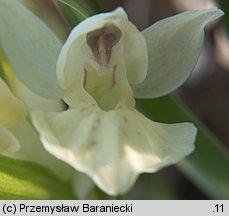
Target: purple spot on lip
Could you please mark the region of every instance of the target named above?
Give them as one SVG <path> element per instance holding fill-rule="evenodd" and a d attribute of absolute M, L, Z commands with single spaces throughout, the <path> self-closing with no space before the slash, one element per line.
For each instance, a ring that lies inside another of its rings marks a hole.
<path fill-rule="evenodd" d="M 128 119 L 124 116 L 123 118 L 126 123 L 128 122 Z"/>
<path fill-rule="evenodd" d="M 124 129 L 120 128 L 121 131 L 126 138 L 128 138 L 128 134 L 127 133 Z"/>
<path fill-rule="evenodd" d="M 90 144 L 93 146 L 97 144 L 97 142 L 93 140 L 92 140 Z"/>
<path fill-rule="evenodd" d="M 93 112 L 94 111 L 90 111 L 86 116 L 87 117 L 89 117 Z"/>
<path fill-rule="evenodd" d="M 84 107 L 80 109 L 80 112 L 84 112 L 87 108 L 88 107 Z"/>
<path fill-rule="evenodd" d="M 92 128 L 92 131 L 96 131 L 96 127 L 94 125 Z"/>
<path fill-rule="evenodd" d="M 137 135 L 141 136 L 143 134 L 141 132 L 137 131 Z"/>

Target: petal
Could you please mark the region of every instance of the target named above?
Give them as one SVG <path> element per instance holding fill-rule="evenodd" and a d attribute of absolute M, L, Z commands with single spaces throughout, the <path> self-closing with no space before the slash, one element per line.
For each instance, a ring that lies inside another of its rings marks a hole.
<path fill-rule="evenodd" d="M 209 9 L 207 10 L 202 10 L 190 11 L 162 20 L 145 30 L 143 32 L 148 48 L 149 64 L 146 79 L 140 85 L 133 85 L 136 98 L 153 98 L 165 95 L 174 90 L 184 82 L 193 69 L 196 63 L 202 47 L 204 36 L 204 28 L 207 23 L 225 14 L 221 10 L 215 9 Z"/>
<path fill-rule="evenodd" d="M 66 109 L 65 105 L 62 100 L 56 99 L 48 99 L 37 94 L 32 91 L 26 86 L 18 79 L 15 76 L 13 80 L 10 84 L 15 94 L 21 101 L 23 101 L 29 111 L 34 110 L 52 111 L 62 111 Z"/>
<path fill-rule="evenodd" d="M 39 137 L 35 131 L 29 123 L 25 120 L 15 127 L 11 128 L 10 130 L 11 132 L 17 139 L 20 143 L 20 150 L 13 154 L 7 154 L 7 156 L 17 159 L 19 159 L 34 162 L 41 165 L 46 167 L 54 173 L 60 178 L 65 181 L 70 179 L 72 172 L 73 174 L 73 169 L 65 163 L 59 160 L 58 160 L 50 154 L 44 149 L 42 144 L 39 139 Z"/>
<path fill-rule="evenodd" d="M 1 139 L 0 148 L 0 154 L 10 153 L 14 153 L 19 150 L 20 146 L 19 142 L 18 141 L 12 133 L 1 125 L 0 126 L 0 141 Z"/>
<path fill-rule="evenodd" d="M 90 176 L 97 185 L 108 194 L 113 195 L 122 194 L 129 190 L 134 183 L 139 174 L 143 172 L 154 172 L 163 167 L 177 162 L 193 151 L 194 147 L 193 143 L 196 135 L 196 129 L 191 123 L 185 123 L 170 125 L 153 122 L 149 120 L 133 109 L 118 107 L 121 109 L 106 112 L 99 109 L 95 106 L 85 107 L 79 105 L 78 109 L 73 109 L 60 113 L 45 113 L 38 111 L 32 113 L 32 120 L 35 127 L 39 132 L 43 143 L 46 150 L 61 160 L 65 161 L 77 170 L 85 173 Z"/>
<path fill-rule="evenodd" d="M 23 103 L 18 99 L 14 96 L 8 87 L 2 79 L 0 77 L 0 124 L 1 124 L 7 128 L 9 128 L 17 124 L 24 119 L 25 119 L 26 115 L 26 109 Z"/>
<path fill-rule="evenodd" d="M 146 76 L 148 59 L 147 58 L 147 50 L 145 41 L 142 35 L 136 28 L 133 24 L 128 21 L 126 14 L 122 8 L 118 8 L 114 12 L 104 13 L 90 17 L 76 26 L 70 34 L 60 53 L 57 64 L 57 74 L 58 80 L 62 88 L 66 89 L 73 83 L 77 84 L 81 79 L 78 76 L 83 73 L 84 68 L 85 64 L 92 63 L 93 57 L 89 48 L 86 43 L 86 37 L 87 33 L 98 29 L 102 28 L 107 25 L 114 25 L 118 27 L 121 31 L 122 35 L 120 41 L 112 49 L 112 55 L 120 60 L 124 59 L 126 64 L 127 70 L 127 75 L 129 82 L 134 84 L 142 82 Z M 134 44 L 136 46 L 131 46 Z"/>
<path fill-rule="evenodd" d="M 1 30 L 0 39 L 0 43 L 16 74 L 26 85 L 40 95 L 50 98 L 62 98 L 62 91 L 57 83 L 56 72 L 56 62 L 62 45 L 55 35 L 50 30 L 40 19 L 33 14 L 20 3 L 16 0 L 1 0 L 0 13 L 0 32 Z"/>
<path fill-rule="evenodd" d="M 73 175 L 72 181 L 73 191 L 77 198 L 81 200 L 84 199 L 84 200 L 90 198 L 90 194 L 94 191 L 92 190 L 95 189 L 95 185 L 91 179 L 89 177 L 82 173 L 75 171 Z"/>

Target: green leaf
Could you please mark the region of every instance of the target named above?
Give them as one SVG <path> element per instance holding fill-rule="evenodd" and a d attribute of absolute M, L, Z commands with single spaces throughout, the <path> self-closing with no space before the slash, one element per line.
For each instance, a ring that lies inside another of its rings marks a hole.
<path fill-rule="evenodd" d="M 227 0 L 218 0 L 218 4 L 222 7 L 223 10 L 227 12 L 224 17 L 223 19 L 225 28 L 226 28 L 228 35 L 229 33 L 229 12 L 228 14 L 229 8 L 229 1 Z"/>
<path fill-rule="evenodd" d="M 136 98 L 153 98 L 163 96 L 174 90 L 184 82 L 193 69 L 196 64 L 202 47 L 204 36 L 204 28 L 206 24 L 225 14 L 222 11 L 215 8 L 206 10 L 198 10 L 188 11 L 159 21 L 142 32 L 147 44 L 149 60 L 148 68 L 148 72 L 145 80 L 141 83 L 133 86 Z"/>
<path fill-rule="evenodd" d="M 0 5 L 0 45 L 3 49 L 17 76 L 30 88 L 35 92 L 45 97 L 58 99 L 62 97 L 62 91 L 57 82 L 56 73 L 56 63 L 62 44 L 46 25 L 37 17 L 16 0 L 1 0 Z"/>
<path fill-rule="evenodd" d="M 170 123 L 187 121 L 194 122 L 198 128 L 198 133 L 196 143 L 196 148 L 193 154 L 178 164 L 177 167 L 193 181 L 201 190 L 214 199 L 229 199 L 229 155 L 227 151 L 223 147 L 220 143 L 194 116 L 190 114 L 181 102 L 171 96 L 167 96 L 159 99 L 149 100 L 137 100 L 137 105 L 138 109 L 144 113 L 150 118 L 155 121 Z"/>
<path fill-rule="evenodd" d="M 0 155 L 0 199 L 75 199 L 71 192 L 70 188 L 68 184 L 63 182 L 58 179 L 45 168 L 41 166 L 32 163 L 11 159 Z"/>
<path fill-rule="evenodd" d="M 28 9 L 43 21 L 54 33 L 61 41 L 62 42 L 64 42 L 67 36 L 70 29 L 68 24 L 60 11 L 60 10 L 56 2 L 56 0 L 47 1 L 41 0 L 17 0 L 19 1 Z"/>
<path fill-rule="evenodd" d="M 103 12 L 103 10 L 102 10 L 100 5 L 98 1 L 96 0 L 92 0 L 90 1 L 93 5 L 93 6 L 95 9 L 97 13 Z"/>
<path fill-rule="evenodd" d="M 91 15 L 93 14 L 83 6 L 82 5 L 80 2 L 81 1 L 71 0 L 56 0 L 61 3 L 62 8 L 65 15 L 70 22 L 71 25 L 74 26 L 81 21 L 85 19 Z"/>

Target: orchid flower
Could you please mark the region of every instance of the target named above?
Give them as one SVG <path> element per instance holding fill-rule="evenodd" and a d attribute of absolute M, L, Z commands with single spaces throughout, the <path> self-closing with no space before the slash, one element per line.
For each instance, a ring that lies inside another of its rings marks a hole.
<path fill-rule="evenodd" d="M 63 163 L 51 155 L 46 152 L 41 144 L 38 136 L 34 130 L 26 119 L 28 113 L 29 105 L 38 108 L 38 107 L 49 110 L 51 108 L 55 110 L 60 110 L 60 104 L 55 103 L 51 100 L 45 99 L 33 93 L 28 89 L 18 80 L 11 74 L 10 76 L 11 78 L 10 83 L 13 84 L 14 91 L 12 91 L 4 81 L 0 77 L 0 88 L 1 92 L 0 97 L 0 102 L 1 106 L 0 111 L 0 138 L 1 142 L 0 149 L 0 153 L 6 156 L 12 157 L 18 159 L 24 159 L 44 165 L 50 169 L 63 180 L 67 179 L 69 175 L 71 169 Z M 31 104 L 25 102 L 31 100 L 32 98 L 35 103 Z M 10 68 L 6 65 L 2 66 L 9 72 Z M 18 98 L 19 94 L 24 98 L 24 102 Z M 16 96 L 14 93 L 15 89 L 17 91 Z M 42 154 L 42 160 L 39 159 Z M 45 107 L 41 105 L 45 103 Z M 63 172 L 60 175 L 60 170 Z"/>
<path fill-rule="evenodd" d="M 178 162 L 194 150 L 194 143 L 197 131 L 192 123 L 165 124 L 152 121 L 135 109 L 135 98 L 154 98 L 168 94 L 182 84 L 191 72 L 197 61 L 203 41 L 204 33 L 203 29 L 207 23 L 223 15 L 222 11 L 215 9 L 190 11 L 159 21 L 141 33 L 130 21 L 121 7 L 112 12 L 99 14 L 88 18 L 73 29 L 62 48 L 58 40 L 51 40 L 50 33 L 46 25 L 41 28 L 42 34 L 47 34 L 46 40 L 39 43 L 39 37 L 33 32 L 37 44 L 31 44 L 34 50 L 40 50 L 40 52 L 30 53 L 22 48 L 26 42 L 21 36 L 22 44 L 7 42 L 5 35 L 1 36 L 1 44 L 17 75 L 29 88 L 44 97 L 64 101 L 68 108 L 61 111 L 30 108 L 32 123 L 38 132 L 42 143 L 47 152 L 69 165 L 76 170 L 86 174 L 94 181 L 97 186 L 110 195 L 116 195 L 125 193 L 133 186 L 139 174 L 144 172 L 153 173 L 164 167 Z M 13 58 L 19 59 L 24 57 L 14 51 L 14 45 L 25 54 L 28 65 L 14 63 Z M 11 36 L 15 33 L 13 22 L 4 27 L 5 32 L 10 32 Z M 40 58 L 46 62 L 31 60 L 33 54 L 35 60 L 37 53 L 42 53 L 42 49 L 47 56 Z M 35 31 L 38 20 L 33 18 L 32 24 L 27 24 Z M 4 0 L 5 7 L 12 8 L 12 4 Z M 19 36 L 23 30 L 17 29 Z M 29 12 L 25 12 L 22 16 L 26 17 Z M 14 14 L 20 15 L 15 8 Z M 56 72 L 55 69 L 54 60 L 56 60 Z"/>
<path fill-rule="evenodd" d="M 0 153 L 14 153 L 19 150 L 20 146 L 19 142 L 18 141 L 15 137 L 10 130 L 10 128 L 14 127 L 16 125 L 24 119 L 26 115 L 26 109 L 23 103 L 17 98 L 16 98 L 8 87 L 6 83 L 0 78 L 0 107 L 1 105 L 0 114 L 0 138 L 1 142 L 0 149 Z"/>

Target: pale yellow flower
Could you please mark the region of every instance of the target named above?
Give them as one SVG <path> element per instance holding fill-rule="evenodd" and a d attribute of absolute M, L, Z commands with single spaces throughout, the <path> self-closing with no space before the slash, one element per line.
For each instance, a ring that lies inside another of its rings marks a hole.
<path fill-rule="evenodd" d="M 1 15 L 6 21 L 9 15 L 8 10 L 12 10 L 22 23 L 26 21 L 25 28 L 16 27 L 15 22 L 11 20 L 7 26 L 2 26 L 1 44 L 17 75 L 27 86 L 37 93 L 48 99 L 56 100 L 57 105 L 62 98 L 68 106 L 67 110 L 46 109 L 43 103 L 39 106 L 28 105 L 33 125 L 39 133 L 41 141 L 47 151 L 58 159 L 67 163 L 76 170 L 86 174 L 104 191 L 111 195 L 123 194 L 131 188 L 139 175 L 144 172 L 155 172 L 164 167 L 178 162 L 194 150 L 194 143 L 197 131 L 193 123 L 164 124 L 151 121 L 135 109 L 135 98 L 153 98 L 165 95 L 172 91 L 182 84 L 195 66 L 202 45 L 204 33 L 203 28 L 209 22 L 221 16 L 223 12 L 216 9 L 193 11 L 186 12 L 179 15 L 162 20 L 140 33 L 128 19 L 123 9 L 119 8 L 113 12 L 96 15 L 87 19 L 74 28 L 62 48 L 58 39 L 36 18 L 32 18 L 31 14 L 15 1 L 11 2 L 3 0 Z M 23 93 L 19 95 L 26 104 L 30 96 Z M 31 32 L 26 38 L 23 37 L 24 29 Z M 57 66 L 55 72 L 55 65 L 58 54 Z M 38 42 L 29 44 L 33 39 Z M 23 60 L 27 64 L 20 64 Z M 13 6 L 17 3 L 17 8 Z"/>
<path fill-rule="evenodd" d="M 161 41 L 164 35 L 158 30 L 165 30 L 165 35 L 174 29 L 168 29 L 165 23 L 157 24 L 147 31 L 156 31 L 151 34 L 152 38 L 147 41 L 151 43 L 162 43 L 157 49 L 149 49 L 151 58 L 147 75 L 148 58 L 147 45 L 143 36 L 128 20 L 124 11 L 120 8 L 113 12 L 97 15 L 87 19 L 76 27 L 71 33 L 62 49 L 57 62 L 57 78 L 64 92 L 64 101 L 69 105 L 69 109 L 62 113 L 37 111 L 32 114 L 33 124 L 39 132 L 43 143 L 47 151 L 69 164 L 77 170 L 85 173 L 90 176 L 99 187 L 110 195 L 122 194 L 129 190 L 136 180 L 139 174 L 143 172 L 155 172 L 163 167 L 176 163 L 194 150 L 194 142 L 196 134 L 196 129 L 192 123 L 166 124 L 153 122 L 145 117 L 135 109 L 134 90 L 136 96 L 142 97 L 163 95 L 174 89 L 184 81 L 190 71 L 190 67 L 197 58 L 196 54 L 189 55 L 186 51 L 180 50 L 180 54 L 175 57 L 178 58 L 182 55 L 194 58 L 187 61 L 185 66 L 181 63 L 182 59 L 178 59 L 173 63 L 174 53 L 164 52 L 172 41 Z M 182 18 L 166 20 L 175 24 L 169 28 L 177 28 L 177 38 L 182 40 L 174 45 L 174 50 L 184 49 L 183 37 L 189 37 L 190 41 L 196 39 L 181 33 L 186 27 L 177 22 Z M 215 16 L 216 10 L 196 11 L 196 19 L 206 22 Z M 154 61 L 166 61 L 162 63 L 157 63 L 153 65 Z M 200 43 L 198 37 L 195 47 Z M 171 70 L 178 70 L 170 75 Z M 203 35 L 202 28 L 199 33 Z M 146 39 L 150 36 L 146 34 Z M 165 55 L 160 60 L 161 55 Z M 180 68 L 176 64 L 181 64 Z"/>

